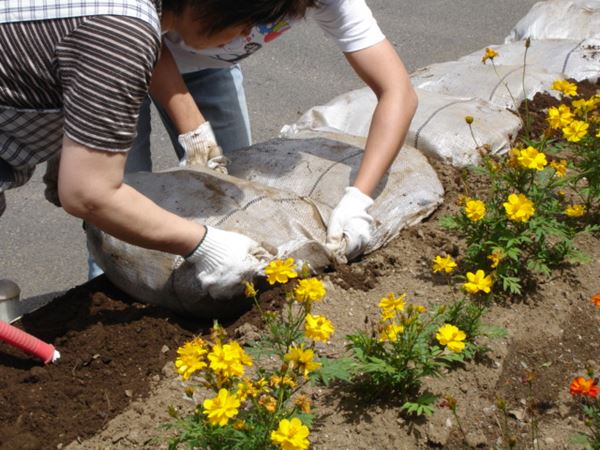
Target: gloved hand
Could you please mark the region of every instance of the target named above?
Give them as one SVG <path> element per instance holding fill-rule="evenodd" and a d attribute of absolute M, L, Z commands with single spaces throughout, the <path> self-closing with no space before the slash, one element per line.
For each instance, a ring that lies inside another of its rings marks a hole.
<path fill-rule="evenodd" d="M 329 222 L 327 233 L 326 246 L 338 256 L 344 256 L 349 260 L 357 257 L 363 252 L 371 237 L 373 218 L 367 213 L 367 209 L 373 204 L 373 200 L 357 188 L 353 187 L 347 187 L 344 195 L 338 204 L 332 212 Z"/>
<path fill-rule="evenodd" d="M 178 136 L 178 141 L 185 151 L 185 156 L 180 162 L 181 167 L 197 165 L 207 167 L 221 173 L 226 174 L 228 173 L 226 166 L 228 160 L 223 155 L 222 149 L 218 145 L 210 123 L 206 121 L 195 130 Z"/>
<path fill-rule="evenodd" d="M 262 268 L 263 262 L 270 256 L 258 243 L 246 236 L 238 233 L 221 230 L 210 226 L 206 226 L 206 233 L 204 238 L 193 253 L 186 258 L 187 262 L 195 265 L 197 277 L 203 287 L 213 299 L 226 299 L 232 297 L 244 289 L 243 283 L 244 279 L 250 281 Z"/>
<path fill-rule="evenodd" d="M 46 186 L 44 192 L 45 198 L 50 202 L 56 206 L 60 207 L 62 206 L 58 195 L 58 174 L 60 162 L 60 153 L 59 153 L 47 161 L 46 171 L 43 177 L 43 181 Z"/>

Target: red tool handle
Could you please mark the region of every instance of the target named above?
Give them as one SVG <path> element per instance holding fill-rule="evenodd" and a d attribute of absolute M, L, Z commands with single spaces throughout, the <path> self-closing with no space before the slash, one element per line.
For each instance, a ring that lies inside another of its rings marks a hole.
<path fill-rule="evenodd" d="M 55 362 L 60 358 L 60 354 L 53 345 L 47 343 L 5 322 L 0 321 L 0 340 L 4 341 L 13 346 L 40 359 L 46 364 L 51 362 Z"/>

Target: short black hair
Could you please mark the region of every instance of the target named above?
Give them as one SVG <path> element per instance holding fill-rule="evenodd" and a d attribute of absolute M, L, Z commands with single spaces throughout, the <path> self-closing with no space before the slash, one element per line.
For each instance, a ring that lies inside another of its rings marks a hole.
<path fill-rule="evenodd" d="M 206 35 L 214 34 L 232 26 L 246 25 L 251 26 L 274 23 L 285 18 L 304 18 L 307 8 L 317 6 L 319 0 L 163 0 L 163 10 L 168 10 L 177 15 L 184 14 L 188 6 L 204 28 Z"/>

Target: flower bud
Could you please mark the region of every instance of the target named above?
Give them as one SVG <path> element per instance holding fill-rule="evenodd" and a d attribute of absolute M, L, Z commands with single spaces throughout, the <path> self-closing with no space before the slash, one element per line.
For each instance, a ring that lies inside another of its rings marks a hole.
<path fill-rule="evenodd" d="M 468 125 L 472 124 L 474 120 L 473 116 L 467 115 L 466 117 L 465 115 L 465 120 Z"/>

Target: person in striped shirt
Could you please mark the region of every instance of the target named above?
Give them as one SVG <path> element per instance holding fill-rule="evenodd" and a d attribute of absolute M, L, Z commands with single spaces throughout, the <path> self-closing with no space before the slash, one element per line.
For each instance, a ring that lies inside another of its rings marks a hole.
<path fill-rule="evenodd" d="M 36 165 L 61 154 L 58 176 L 58 196 L 65 211 L 120 239 L 135 245 L 179 255 L 195 266 L 198 277 L 208 291 L 216 298 L 233 295 L 261 255 L 258 244 L 246 236 L 201 225 L 166 211 L 123 181 L 124 166 L 135 135 L 139 109 L 148 91 L 153 73 L 160 73 L 163 60 L 160 56 L 161 34 L 175 31 L 196 49 L 218 47 L 243 34 L 255 24 L 276 21 L 288 16 L 301 17 L 314 0 L 138 0 L 109 0 L 102 2 L 79 0 L 32 0 L 27 2 L 1 2 L 0 7 L 0 215 L 6 208 L 5 191 L 22 185 L 29 180 Z"/>

